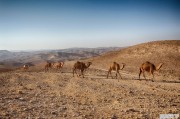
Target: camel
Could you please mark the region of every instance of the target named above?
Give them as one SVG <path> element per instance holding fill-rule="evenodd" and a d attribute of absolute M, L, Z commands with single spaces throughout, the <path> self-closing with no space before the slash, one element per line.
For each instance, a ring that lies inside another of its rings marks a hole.
<path fill-rule="evenodd" d="M 120 76 L 119 70 L 122 70 L 125 66 L 124 62 L 123 64 L 122 62 L 122 67 L 120 67 L 120 66 L 117 62 L 113 62 L 113 63 L 109 68 L 107 76 L 108 79 L 109 73 L 113 79 L 113 77 L 111 73 L 112 70 L 116 71 L 116 78 L 117 80 L 117 75 L 118 73 L 121 78 L 122 80 L 121 74 Z M 118 80 L 119 82 L 119 79 Z"/>
<path fill-rule="evenodd" d="M 64 62 L 58 62 L 56 66 L 57 71 L 58 70 L 62 69 L 62 68 L 64 64 Z"/>
<path fill-rule="evenodd" d="M 45 65 L 45 72 L 49 70 L 49 68 L 53 68 L 51 67 L 55 64 L 51 62 L 47 62 Z"/>
<path fill-rule="evenodd" d="M 142 64 L 140 68 L 139 78 L 140 80 L 140 76 L 142 72 L 145 79 L 146 79 L 144 72 L 145 72 L 145 71 L 150 73 L 152 76 L 152 81 L 154 78 L 154 71 L 157 71 L 162 67 L 163 63 L 160 63 L 157 67 L 153 64 L 148 61 L 146 61 L 146 62 Z"/>
<path fill-rule="evenodd" d="M 30 66 L 26 64 L 24 65 L 23 66 L 23 70 L 26 71 L 28 70 Z"/>
<path fill-rule="evenodd" d="M 81 72 L 81 76 L 82 75 L 84 79 L 84 70 L 88 68 L 92 63 L 93 62 L 88 62 L 86 65 L 84 62 L 80 62 L 78 61 L 74 64 L 73 71 L 73 76 L 74 78 L 74 73 L 76 73 L 78 77 L 78 75 L 76 71 L 78 68 Z M 80 76 L 80 75 L 79 74 L 79 76 Z"/>

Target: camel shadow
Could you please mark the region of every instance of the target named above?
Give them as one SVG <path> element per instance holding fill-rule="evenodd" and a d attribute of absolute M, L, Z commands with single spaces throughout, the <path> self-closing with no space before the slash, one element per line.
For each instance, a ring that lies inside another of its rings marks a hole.
<path fill-rule="evenodd" d="M 180 83 L 180 81 L 172 81 L 162 80 L 158 80 L 146 79 L 131 79 L 133 80 L 146 81 L 158 82 L 163 83 Z M 129 80 L 130 80 L 130 79 L 129 78 Z"/>
<path fill-rule="evenodd" d="M 99 79 L 108 79 L 105 77 L 96 77 L 92 78 L 92 77 L 90 78 L 94 80 Z"/>
<path fill-rule="evenodd" d="M 180 83 L 180 81 L 171 81 L 161 80 L 163 81 L 158 81 L 156 82 L 167 83 Z"/>
<path fill-rule="evenodd" d="M 101 74 L 99 74 L 95 76 L 106 77 L 108 76 L 104 74 L 105 75 Z"/>
<path fill-rule="evenodd" d="M 150 81 L 154 82 L 154 80 L 150 79 L 142 79 L 136 78 L 138 79 L 135 78 L 133 79 L 131 80 L 133 80 L 146 81 Z"/>

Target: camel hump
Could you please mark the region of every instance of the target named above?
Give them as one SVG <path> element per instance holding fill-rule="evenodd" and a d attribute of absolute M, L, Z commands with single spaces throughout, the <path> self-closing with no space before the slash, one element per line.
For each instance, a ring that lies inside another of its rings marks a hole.
<path fill-rule="evenodd" d="M 116 64 L 118 63 L 114 62 L 112 63 Z"/>
<path fill-rule="evenodd" d="M 92 62 L 88 62 L 88 64 L 92 64 Z"/>
<path fill-rule="evenodd" d="M 151 63 L 148 61 L 144 62 L 147 63 Z"/>

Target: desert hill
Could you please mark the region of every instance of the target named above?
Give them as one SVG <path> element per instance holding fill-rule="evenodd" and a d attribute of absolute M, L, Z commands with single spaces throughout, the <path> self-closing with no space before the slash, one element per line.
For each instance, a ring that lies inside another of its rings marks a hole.
<path fill-rule="evenodd" d="M 0 118 L 5 119 L 3 118 L 23 119 L 21 118 L 50 119 L 122 119 L 153 119 L 159 118 L 160 114 L 180 114 L 180 89 L 179 85 L 180 83 L 178 71 L 179 71 L 179 41 L 156 41 L 158 42 L 153 42 L 141 44 L 117 51 L 113 51 L 108 53 L 102 54 L 93 58 L 83 59 L 84 62 L 92 61 L 92 66 L 85 70 L 85 78 L 79 77 L 77 76 L 73 77 L 72 70 L 73 65 L 78 59 L 71 61 L 65 61 L 65 64 L 62 69 L 62 72 L 53 68 L 46 72 L 44 70 L 44 61 L 30 67 L 27 71 L 19 69 L 2 72 L 0 74 Z M 149 60 L 154 63 L 165 62 L 165 64 L 159 72 L 155 74 L 155 78 L 154 82 L 148 79 L 147 80 L 141 79 L 142 80 L 137 79 L 140 64 L 147 60 Z M 119 80 L 110 78 L 106 79 L 108 65 L 114 61 L 126 63 L 126 67 L 120 72 L 123 78 Z M 50 55 L 51 58 L 56 53 Z"/>
<path fill-rule="evenodd" d="M 171 75 L 175 76 L 180 77 L 180 40 L 166 40 L 164 41 L 156 41 L 140 44 L 133 46 L 125 48 L 121 50 L 110 52 L 108 53 L 91 59 L 96 67 L 100 68 L 107 69 L 109 65 L 110 64 L 115 61 L 119 63 L 124 63 L 126 64 L 126 68 L 123 70 L 129 71 L 129 72 L 138 74 L 140 65 L 144 62 L 147 61 L 149 61 L 157 65 L 162 62 L 164 64 L 160 71 L 161 72 L 166 76 Z"/>
<path fill-rule="evenodd" d="M 37 64 L 48 61 L 60 61 L 73 60 L 84 59 L 96 56 L 100 56 L 99 55 L 109 51 L 114 51 L 120 49 L 120 47 L 103 47 L 101 48 L 74 48 L 55 50 L 49 50 L 31 51 L 16 51 L 16 52 L 4 50 L 0 50 L 0 68 L 18 68 L 16 67 L 21 66 L 24 64 L 29 64 L 29 63 L 33 64 Z"/>

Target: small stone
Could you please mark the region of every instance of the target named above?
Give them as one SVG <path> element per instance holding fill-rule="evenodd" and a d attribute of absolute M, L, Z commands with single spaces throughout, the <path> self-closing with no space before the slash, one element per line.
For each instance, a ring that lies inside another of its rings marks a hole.
<path fill-rule="evenodd" d="M 20 90 L 19 89 L 18 94 L 22 94 L 24 93 Z"/>
<path fill-rule="evenodd" d="M 57 113 L 57 111 L 52 111 L 51 114 L 56 115 Z"/>
<path fill-rule="evenodd" d="M 32 100 L 28 101 L 31 103 L 34 101 Z"/>
<path fill-rule="evenodd" d="M 30 110 L 27 108 L 22 109 L 25 111 L 26 111 Z"/>
<path fill-rule="evenodd" d="M 67 114 L 63 114 L 63 117 L 67 117 Z"/>
<path fill-rule="evenodd" d="M 18 98 L 20 99 L 18 100 L 25 101 L 25 99 L 21 97 L 22 98 Z"/>
<path fill-rule="evenodd" d="M 173 104 L 170 106 L 177 106 L 177 104 Z"/>
<path fill-rule="evenodd" d="M 134 93 L 132 92 L 134 91 L 129 91 L 130 94 Z"/>
<path fill-rule="evenodd" d="M 111 119 L 117 119 L 117 116 L 116 115 L 112 115 Z"/>
<path fill-rule="evenodd" d="M 126 110 L 126 112 L 140 112 L 138 110 L 132 109 L 128 109 L 130 110 Z"/>
<path fill-rule="evenodd" d="M 43 119 L 45 118 L 39 117 L 34 118 L 37 119 Z"/>

